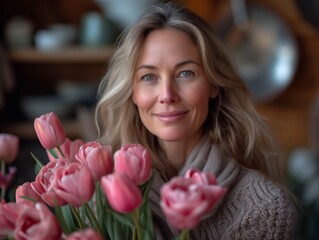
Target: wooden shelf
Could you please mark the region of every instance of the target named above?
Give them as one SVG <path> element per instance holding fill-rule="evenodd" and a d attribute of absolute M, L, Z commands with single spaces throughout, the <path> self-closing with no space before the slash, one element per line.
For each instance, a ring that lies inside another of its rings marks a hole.
<path fill-rule="evenodd" d="M 34 129 L 33 122 L 29 121 L 22 121 L 18 122 L 14 122 L 12 123 L 2 124 L 0 126 L 0 132 L 14 134 L 18 136 L 23 139 L 30 140 L 38 139 L 37 138 L 36 133 Z M 71 138 L 75 138 L 79 137 L 80 129 L 81 129 L 79 125 L 80 125 L 76 120 L 70 119 L 62 119 L 61 122 L 65 131 L 67 136 Z"/>
<path fill-rule="evenodd" d="M 8 58 L 14 63 L 67 63 L 102 63 L 107 62 L 112 55 L 114 50 L 113 46 L 109 46 L 94 48 L 86 48 L 77 46 L 70 47 L 52 50 L 40 50 L 35 48 L 17 49 L 8 51 Z"/>

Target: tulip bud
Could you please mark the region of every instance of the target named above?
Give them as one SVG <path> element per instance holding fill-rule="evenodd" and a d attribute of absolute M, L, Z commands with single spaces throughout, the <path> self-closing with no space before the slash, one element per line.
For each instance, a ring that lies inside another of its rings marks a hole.
<path fill-rule="evenodd" d="M 149 178 L 151 173 L 151 158 L 146 148 L 141 145 L 137 144 L 124 144 L 121 149 L 117 151 L 114 155 L 115 165 L 115 171 L 121 173 L 125 174 L 131 178 L 136 184 L 141 185 L 146 182 Z"/>
<path fill-rule="evenodd" d="M 55 177 L 53 181 L 53 186 L 55 191 L 58 196 L 69 204 L 75 207 L 80 207 L 84 203 L 88 202 L 91 198 L 94 192 L 94 182 L 90 170 L 86 167 L 78 163 L 74 162 L 66 165 L 57 169 L 55 173 Z"/>
<path fill-rule="evenodd" d="M 40 141 L 40 142 L 45 149 L 52 149 L 59 146 L 60 145 L 65 141 L 66 135 L 61 123 L 59 119 L 55 113 L 51 112 L 42 115 L 34 120 L 34 127 L 37 135 Z"/>
<path fill-rule="evenodd" d="M 96 181 L 99 181 L 102 176 L 111 173 L 113 170 L 113 161 L 112 156 L 111 154 L 112 150 L 111 146 L 103 146 L 100 144 L 96 142 L 89 142 L 85 144 L 84 144 L 80 147 L 79 152 L 75 155 L 75 159 L 80 163 L 89 168 L 93 176 Z"/>
<path fill-rule="evenodd" d="M 140 190 L 138 186 L 127 176 L 123 174 L 114 172 L 115 173 L 104 176 L 101 179 L 101 185 L 107 197 L 109 203 L 113 209 L 121 213 L 127 213 L 131 212 L 141 206 L 142 200 L 142 195 Z"/>
<path fill-rule="evenodd" d="M 15 159 L 17 157 L 19 145 L 19 139 L 17 136 L 10 134 L 6 134 L 2 133 L 1 135 L 0 133 L 0 161 L 4 161 L 8 163 L 12 163 Z"/>
<path fill-rule="evenodd" d="M 8 202 L 7 204 L 3 199 L 0 203 L 0 239 L 7 239 L 4 237 L 12 236 L 16 228 L 16 224 L 19 217 L 21 213 L 29 208 L 30 208 L 30 206 L 24 203 Z"/>
<path fill-rule="evenodd" d="M 227 191 L 227 189 L 218 185 L 217 180 L 215 175 L 209 172 L 201 172 L 195 169 L 189 169 L 185 174 L 185 178 L 189 178 L 193 180 L 204 188 L 207 188 L 211 190 L 205 192 L 210 195 L 210 200 L 211 198 L 210 205 L 210 209 L 214 207 L 224 195 Z"/>
<path fill-rule="evenodd" d="M 217 184 L 217 180 L 215 176 L 211 173 L 203 172 L 201 172 L 195 169 L 189 169 L 185 174 L 185 178 L 190 178 L 196 181 L 197 182 L 202 184 L 215 185 Z"/>
<path fill-rule="evenodd" d="M 42 200 L 48 204 L 50 206 L 62 206 L 66 204 L 66 201 L 61 198 L 56 194 L 54 184 L 55 172 L 60 168 L 67 164 L 65 159 L 57 159 L 54 161 L 49 162 L 43 167 L 42 167 L 36 178 L 34 182 L 31 182 L 31 186 L 36 193 L 41 196 Z"/>
<path fill-rule="evenodd" d="M 181 230 L 194 228 L 205 215 L 210 212 L 223 197 L 226 192 L 226 189 L 219 186 L 200 183 L 191 178 L 175 177 L 165 184 L 163 186 L 161 190 L 161 207 L 169 223 L 177 229 Z"/>
<path fill-rule="evenodd" d="M 30 207 L 21 211 L 17 220 L 14 232 L 14 239 L 49 239 L 61 239 L 62 231 L 60 227 L 57 219 L 47 206 L 43 203 L 35 203 L 34 207 Z"/>

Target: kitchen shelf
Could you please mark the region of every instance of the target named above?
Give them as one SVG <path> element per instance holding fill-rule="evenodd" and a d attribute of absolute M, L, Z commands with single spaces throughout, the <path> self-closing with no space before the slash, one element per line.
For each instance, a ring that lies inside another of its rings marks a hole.
<path fill-rule="evenodd" d="M 96 47 L 70 46 L 49 51 L 40 50 L 34 47 L 21 49 L 7 49 L 6 54 L 8 59 L 12 65 L 15 72 L 16 80 L 17 84 L 21 84 L 21 95 L 26 94 L 35 94 L 28 92 L 27 85 L 33 86 L 37 84 L 42 87 L 49 83 L 54 86 L 59 79 L 70 79 L 81 82 L 88 81 L 92 79 L 99 79 L 101 74 L 104 70 L 104 65 L 108 62 L 114 51 L 114 47 L 110 45 L 111 46 Z M 5 132 L 18 135 L 21 139 L 32 140 L 37 138 L 33 125 L 33 121 L 17 119 L 7 123 L 0 123 L 0 132 Z M 60 119 L 68 137 L 73 138 L 82 137 L 84 131 L 82 126 L 78 119 L 65 119 Z M 41 68 L 34 69 L 33 64 L 41 64 Z M 41 86 L 42 81 L 45 80 L 45 84 Z"/>
<path fill-rule="evenodd" d="M 33 121 L 19 121 L 15 122 L 7 123 L 0 125 L 0 132 L 14 134 L 18 136 L 23 139 L 29 140 L 33 140 L 37 138 L 33 123 Z M 81 137 L 81 130 L 79 122 L 73 119 L 61 119 L 61 122 L 65 130 L 66 134 L 68 137 L 73 138 Z"/>
<path fill-rule="evenodd" d="M 107 62 L 112 55 L 114 51 L 113 46 L 97 47 L 91 48 L 87 47 L 75 46 L 68 47 L 51 50 L 41 50 L 34 48 L 30 48 L 9 50 L 7 52 L 9 60 L 14 63 L 43 63 L 47 64 L 60 63 L 102 63 Z"/>

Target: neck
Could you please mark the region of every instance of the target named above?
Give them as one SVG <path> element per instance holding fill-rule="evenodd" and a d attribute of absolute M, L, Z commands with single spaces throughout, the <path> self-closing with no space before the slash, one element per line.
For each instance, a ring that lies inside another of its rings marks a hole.
<path fill-rule="evenodd" d="M 186 141 L 160 141 L 160 144 L 163 150 L 164 150 L 169 162 L 171 163 L 171 165 L 174 169 L 174 171 L 178 173 L 184 165 L 187 158 L 199 140 L 199 139 L 195 138 L 197 139 L 193 139 Z"/>

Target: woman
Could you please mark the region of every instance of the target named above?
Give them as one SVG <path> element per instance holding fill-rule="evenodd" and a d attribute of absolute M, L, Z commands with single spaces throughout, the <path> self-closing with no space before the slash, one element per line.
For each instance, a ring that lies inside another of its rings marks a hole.
<path fill-rule="evenodd" d="M 220 185 L 227 187 L 228 191 L 222 203 L 201 222 L 198 227 L 191 232 L 192 239 L 292 239 L 293 225 L 296 219 L 296 211 L 288 193 L 278 185 L 277 157 L 270 132 L 261 116 L 256 112 L 244 83 L 235 72 L 221 44 L 208 24 L 192 12 L 172 2 L 167 2 L 152 7 L 134 24 L 121 35 L 116 52 L 110 62 L 108 71 L 101 83 L 96 114 L 102 142 L 112 145 L 116 150 L 124 143 L 139 143 L 147 147 L 152 155 L 154 167 L 157 173 L 150 196 L 156 227 L 157 239 L 171 239 L 179 233 L 167 224 L 159 206 L 160 197 L 159 192 L 163 183 L 176 175 L 183 175 L 190 167 L 215 174 Z"/>

